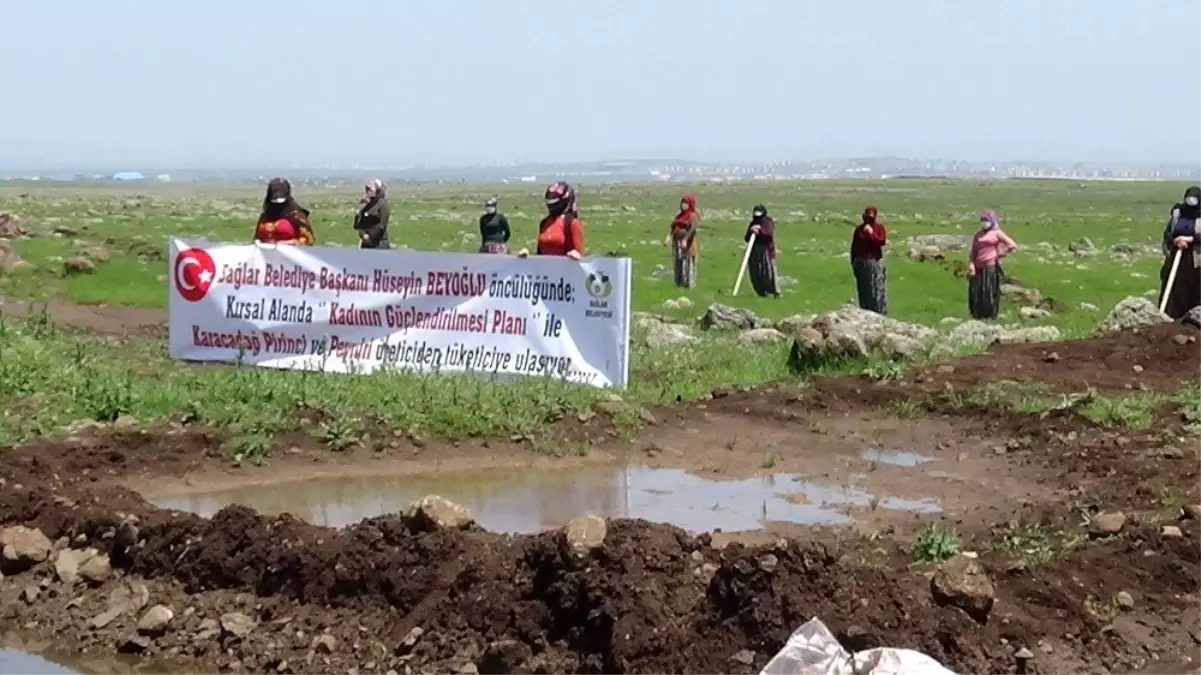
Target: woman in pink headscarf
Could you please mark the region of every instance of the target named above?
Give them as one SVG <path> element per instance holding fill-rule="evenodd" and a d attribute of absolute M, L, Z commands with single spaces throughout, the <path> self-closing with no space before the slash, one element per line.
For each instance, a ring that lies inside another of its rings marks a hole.
<path fill-rule="evenodd" d="M 1017 249 L 1017 243 L 1001 229 L 999 218 L 994 210 L 986 209 L 981 213 L 979 229 L 973 238 L 969 256 L 969 311 L 974 319 L 987 320 L 996 318 L 999 312 L 1002 279 L 999 265 L 999 261 Z"/>

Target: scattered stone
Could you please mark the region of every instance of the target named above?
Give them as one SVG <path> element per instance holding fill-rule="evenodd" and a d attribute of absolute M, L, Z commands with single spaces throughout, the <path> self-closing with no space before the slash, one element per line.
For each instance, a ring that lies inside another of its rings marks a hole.
<path fill-rule="evenodd" d="M 1178 345 L 1182 346 L 1194 341 L 1196 337 L 1181 334 L 1173 335 L 1173 341 Z"/>
<path fill-rule="evenodd" d="M 473 516 L 467 507 L 437 495 L 428 495 L 410 504 L 407 517 L 420 528 L 426 530 L 451 529 L 465 529 L 473 523 Z"/>
<path fill-rule="evenodd" d="M 109 625 L 112 621 L 119 617 L 125 611 L 121 608 L 111 608 L 92 618 L 90 622 L 91 627 L 97 630 L 102 629 Z"/>
<path fill-rule="evenodd" d="M 231 612 L 221 615 L 220 620 L 221 629 L 227 634 L 237 638 L 243 638 L 250 634 L 255 628 L 256 624 L 254 620 L 244 614 L 237 612 Z"/>
<path fill-rule="evenodd" d="M 1132 595 L 1126 591 L 1119 591 L 1116 596 L 1116 601 L 1118 605 L 1124 609 L 1129 610 L 1135 608 L 1135 601 Z"/>
<path fill-rule="evenodd" d="M 774 328 L 756 328 L 740 332 L 738 339 L 739 343 L 745 346 L 756 346 L 774 344 L 783 342 L 787 339 L 784 333 Z"/>
<path fill-rule="evenodd" d="M 0 555 L 0 567 L 4 573 L 9 574 L 22 572 L 32 566 L 46 561 L 50 554 L 52 542 L 39 530 L 22 526 L 14 526 L 0 530 L 0 547 L 2 551 Z"/>
<path fill-rule="evenodd" d="M 693 306 L 693 302 L 687 297 L 679 297 L 674 299 L 669 299 L 663 302 L 663 307 L 666 309 L 678 310 L 683 309 L 688 309 Z"/>
<path fill-rule="evenodd" d="M 420 626 L 416 626 L 410 629 L 401 642 L 401 648 L 405 651 L 411 650 L 420 640 L 424 632 L 424 631 Z"/>
<path fill-rule="evenodd" d="M 565 540 L 573 552 L 579 555 L 584 555 L 593 550 L 602 546 L 607 533 L 607 525 L 605 519 L 593 514 L 587 514 L 570 520 L 564 530 Z"/>
<path fill-rule="evenodd" d="M 1052 342 L 1060 339 L 1060 332 L 1055 326 L 1008 327 L 994 323 L 975 320 L 967 320 L 953 327 L 947 336 L 950 345 L 971 345 L 979 347 L 987 347 L 998 344 L 1014 344 L 1040 342 Z"/>
<path fill-rule="evenodd" d="M 736 308 L 717 303 L 713 303 L 699 320 L 701 330 L 747 330 L 766 326 L 768 324 L 751 311 L 743 308 Z"/>
<path fill-rule="evenodd" d="M 6 238 L 0 238 L 0 273 L 5 272 L 10 272 L 29 265 L 21 259 L 11 242 Z"/>
<path fill-rule="evenodd" d="M 1027 647 L 1023 647 L 1015 654 L 1015 658 L 1022 660 L 1028 660 L 1033 658 L 1033 654 Z"/>
<path fill-rule="evenodd" d="M 108 595 L 108 606 L 110 610 L 118 610 L 118 614 L 125 612 L 137 612 L 144 608 L 149 602 L 149 589 L 140 581 L 124 578 L 118 584 Z"/>
<path fill-rule="evenodd" d="M 23 588 L 21 595 L 22 600 L 28 604 L 32 604 L 37 601 L 41 590 L 38 586 L 34 586 L 30 585 Z"/>
<path fill-rule="evenodd" d="M 1099 311 L 1099 307 L 1091 303 L 1085 302 L 1079 303 L 1079 308 L 1083 311 L 1087 311 L 1094 312 Z"/>
<path fill-rule="evenodd" d="M 28 235 L 28 230 L 23 226 L 22 221 L 17 215 L 11 212 L 5 211 L 0 213 L 0 238 L 8 239 Z"/>
<path fill-rule="evenodd" d="M 129 654 L 138 654 L 142 653 L 150 647 L 151 641 L 148 637 L 141 635 L 126 638 L 118 648 L 118 653 Z"/>
<path fill-rule="evenodd" d="M 1050 352 L 1044 356 L 1043 361 L 1049 363 L 1053 363 L 1057 362 L 1061 360 L 1061 356 L 1056 352 Z"/>
<path fill-rule="evenodd" d="M 1019 309 L 1019 313 L 1022 318 L 1030 320 L 1039 320 L 1049 317 L 1051 313 L 1048 310 L 1036 307 L 1024 306 Z"/>
<path fill-rule="evenodd" d="M 737 652 L 730 657 L 731 660 L 741 664 L 750 666 L 754 664 L 756 654 L 754 651 L 745 649 Z"/>
<path fill-rule="evenodd" d="M 931 590 L 934 600 L 939 604 L 959 607 L 975 620 L 982 623 L 986 621 L 995 601 L 995 590 L 991 580 L 981 565 L 975 560 L 962 556 L 956 556 L 939 567 L 931 579 Z"/>
<path fill-rule="evenodd" d="M 110 561 L 108 555 L 93 551 L 93 555 L 85 559 L 80 565 L 78 569 L 78 574 L 80 578 L 92 585 L 98 585 L 102 584 L 112 576 L 112 570 Z"/>
<path fill-rule="evenodd" d="M 338 642 L 337 638 L 327 633 L 319 636 L 314 640 L 313 649 L 319 653 L 328 654 L 335 652 L 338 646 Z"/>
<path fill-rule="evenodd" d="M 58 579 L 65 584 L 71 585 L 79 581 L 80 577 L 79 571 L 82 564 L 98 553 L 94 548 L 85 549 L 64 549 L 59 551 L 55 563 L 55 572 Z"/>
<path fill-rule="evenodd" d="M 1180 320 L 1180 322 L 1197 328 L 1201 328 L 1201 305 L 1199 305 L 1190 309 Z"/>
<path fill-rule="evenodd" d="M 1190 519 L 1194 520 L 1201 519 L 1201 504 L 1189 504 L 1181 507 L 1181 517 L 1184 519 Z"/>
<path fill-rule="evenodd" d="M 139 633 L 146 635 L 159 635 L 165 632 L 174 615 L 173 610 L 166 606 L 162 605 L 156 605 L 149 608 L 139 620 L 136 627 Z"/>
<path fill-rule="evenodd" d="M 1088 526 L 1089 533 L 1095 537 L 1102 537 L 1115 535 L 1121 532 L 1126 522 L 1126 515 L 1120 512 L 1102 512 L 1094 515 L 1090 518 Z"/>
<path fill-rule="evenodd" d="M 1096 247 L 1090 239 L 1086 237 L 1083 237 L 1075 242 L 1070 243 L 1068 247 L 1070 252 L 1077 253 L 1087 253 L 1096 251 Z"/>
<path fill-rule="evenodd" d="M 1178 526 L 1170 525 L 1166 525 L 1161 527 L 1161 536 L 1164 538 L 1179 538 L 1183 537 L 1183 532 Z"/>
<path fill-rule="evenodd" d="M 1137 296 L 1131 296 L 1119 302 L 1100 324 L 1098 328 L 1099 332 L 1106 333 L 1172 322 L 1167 315 L 1160 312 L 1154 302 L 1146 298 Z"/>
<path fill-rule="evenodd" d="M 693 335 L 688 327 L 673 323 L 655 322 L 647 325 L 646 345 L 652 349 L 663 349 L 696 342 L 697 338 Z"/>
<path fill-rule="evenodd" d="M 68 276 L 86 274 L 90 274 L 94 272 L 96 268 L 94 263 L 86 257 L 78 256 L 66 260 L 63 264 L 63 273 Z"/>

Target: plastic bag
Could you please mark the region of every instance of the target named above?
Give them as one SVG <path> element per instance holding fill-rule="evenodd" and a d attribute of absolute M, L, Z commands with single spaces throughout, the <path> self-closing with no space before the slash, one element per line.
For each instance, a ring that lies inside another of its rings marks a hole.
<path fill-rule="evenodd" d="M 790 637 L 786 644 L 764 667 L 759 675 L 956 675 L 930 657 L 914 650 L 890 648 L 876 648 L 852 654 L 844 649 L 821 620 L 814 618 L 799 627 Z"/>

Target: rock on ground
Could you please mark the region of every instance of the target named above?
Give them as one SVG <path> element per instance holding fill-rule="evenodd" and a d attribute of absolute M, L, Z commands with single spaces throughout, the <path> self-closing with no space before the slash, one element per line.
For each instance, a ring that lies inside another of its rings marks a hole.
<path fill-rule="evenodd" d="M 707 330 L 747 330 L 762 327 L 767 327 L 769 323 L 759 317 L 751 311 L 743 308 L 732 307 L 718 303 L 713 303 L 699 320 L 700 329 Z"/>
<path fill-rule="evenodd" d="M 97 553 L 89 557 L 81 563 L 78 569 L 78 574 L 80 578 L 93 585 L 98 585 L 102 584 L 112 576 L 112 570 L 109 558 L 106 554 L 101 553 Z"/>
<path fill-rule="evenodd" d="M 13 271 L 23 267 L 27 267 L 29 264 L 22 260 L 15 250 L 11 242 L 6 238 L 0 238 L 0 273 Z"/>
<path fill-rule="evenodd" d="M 955 325 L 948 334 L 948 342 L 954 345 L 986 347 L 998 344 L 1007 344 L 1056 341 L 1060 339 L 1060 331 L 1053 326 L 1011 327 L 972 319 Z"/>
<path fill-rule="evenodd" d="M 923 342 L 937 334 L 934 330 L 922 325 L 899 321 L 856 307 L 848 306 L 818 316 L 796 330 L 790 357 L 792 368 L 804 370 L 832 359 L 855 359 L 867 357 L 870 353 L 881 353 L 892 358 L 911 358 L 921 353 Z"/>
<path fill-rule="evenodd" d="M 1194 326 L 1194 327 L 1201 328 L 1201 306 L 1197 306 L 1189 310 L 1184 317 L 1180 319 L 1181 323 Z"/>
<path fill-rule="evenodd" d="M 445 529 L 465 529 L 473 523 L 473 516 L 467 507 L 437 495 L 427 495 L 410 505 L 407 517 L 422 529 L 430 530 Z"/>
<path fill-rule="evenodd" d="M 745 346 L 756 346 L 781 343 L 787 339 L 784 333 L 774 328 L 756 328 L 740 332 L 738 337 L 738 341 Z"/>
<path fill-rule="evenodd" d="M 162 605 L 156 605 L 149 608 L 139 620 L 136 627 L 139 633 L 150 635 L 158 635 L 164 632 L 174 616 L 173 610 L 166 606 Z"/>
<path fill-rule="evenodd" d="M 648 347 L 652 349 L 663 349 L 696 342 L 697 338 L 693 335 L 688 327 L 674 323 L 652 322 L 646 325 L 647 334 L 645 340 Z"/>
<path fill-rule="evenodd" d="M 59 581 L 69 585 L 78 582 L 80 578 L 80 569 L 83 564 L 100 553 L 92 547 L 86 549 L 64 549 L 59 552 L 55 561 L 55 572 Z"/>
<path fill-rule="evenodd" d="M 243 638 L 250 634 L 256 627 L 256 622 L 252 619 L 244 614 L 236 612 L 232 612 L 221 615 L 220 619 L 220 625 L 223 632 L 237 638 Z"/>
<path fill-rule="evenodd" d="M 955 606 L 961 608 L 973 618 L 981 623 L 985 622 L 995 601 L 995 589 L 989 577 L 982 566 L 974 559 L 961 555 L 953 558 L 942 565 L 931 578 L 931 590 L 933 598 L 938 604 Z"/>
<path fill-rule="evenodd" d="M 564 539 L 571 551 L 577 554 L 585 554 L 592 550 L 601 547 L 607 534 L 607 525 L 605 520 L 599 516 L 590 514 L 571 519 L 564 529 Z"/>
<path fill-rule="evenodd" d="M 15 573 L 23 571 L 36 564 L 46 561 L 49 557 L 52 545 L 51 541 L 39 530 L 22 526 L 15 526 L 0 530 L 0 547 L 2 551 L 0 555 L 0 565 L 5 573 Z"/>
<path fill-rule="evenodd" d="M 1100 324 L 1097 332 L 1107 333 L 1172 322 L 1166 314 L 1159 312 L 1157 305 L 1152 301 L 1146 298 L 1137 296 L 1130 296 L 1118 303 Z"/>
<path fill-rule="evenodd" d="M 1089 520 L 1088 528 L 1091 535 L 1100 537 L 1118 534 L 1123 529 L 1126 522 L 1126 515 L 1120 512 L 1104 512 L 1093 515 Z"/>

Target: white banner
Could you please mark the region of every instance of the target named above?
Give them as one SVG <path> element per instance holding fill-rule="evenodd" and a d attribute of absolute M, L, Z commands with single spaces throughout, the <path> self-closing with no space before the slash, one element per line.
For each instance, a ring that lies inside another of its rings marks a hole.
<path fill-rule="evenodd" d="M 229 244 L 171 239 L 169 249 L 169 353 L 173 359 L 236 362 L 276 368 L 365 374 L 386 367 L 424 372 L 474 372 L 495 375 L 540 375 L 601 387 L 624 387 L 628 384 L 631 264 L 628 258 L 612 258 L 518 257 L 505 255 Z"/>

